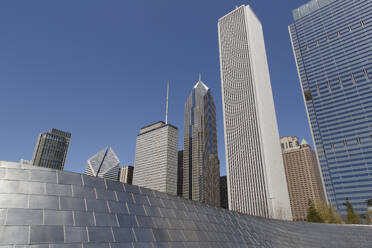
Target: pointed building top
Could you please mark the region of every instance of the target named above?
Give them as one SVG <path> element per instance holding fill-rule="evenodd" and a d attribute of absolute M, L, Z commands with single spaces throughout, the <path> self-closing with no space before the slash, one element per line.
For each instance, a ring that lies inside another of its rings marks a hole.
<path fill-rule="evenodd" d="M 308 142 L 304 139 L 302 139 L 301 144 L 302 145 L 308 145 Z"/>
<path fill-rule="evenodd" d="M 199 78 L 198 82 L 194 85 L 195 90 L 197 88 L 201 88 L 207 91 L 210 89 L 201 81 L 201 73 L 199 73 Z"/>

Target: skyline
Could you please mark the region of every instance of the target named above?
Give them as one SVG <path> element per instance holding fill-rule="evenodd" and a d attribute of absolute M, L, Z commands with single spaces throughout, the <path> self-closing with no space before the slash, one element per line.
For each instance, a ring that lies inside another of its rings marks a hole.
<path fill-rule="evenodd" d="M 217 19 L 233 9 L 235 5 L 250 4 L 263 24 L 270 71 L 280 136 L 297 136 L 312 140 L 310 134 L 287 29 L 292 20 L 291 11 L 307 1 L 300 1 L 296 3 L 271 3 L 280 6 L 283 10 L 278 12 L 265 8 L 264 4 L 245 1 L 237 1 L 228 4 L 216 3 L 216 8 L 202 17 L 197 13 L 204 13 L 207 3 L 199 3 L 200 9 L 191 12 L 192 3 L 184 3 L 185 13 L 180 13 L 180 20 L 185 14 L 194 14 L 195 22 L 191 23 L 183 20 L 176 22 L 184 32 L 176 33 L 184 35 L 172 42 L 172 32 L 178 31 L 168 22 L 175 17 L 174 11 L 175 5 L 162 2 L 153 11 L 159 10 L 160 15 L 155 15 L 151 10 L 152 3 L 147 4 L 137 3 L 119 4 L 141 10 L 139 25 L 126 26 L 124 22 L 116 22 L 118 18 L 125 18 L 113 7 L 119 7 L 114 4 L 107 4 L 103 10 L 99 10 L 98 26 L 88 25 L 89 21 L 93 21 L 94 14 L 88 12 L 85 20 L 78 14 L 85 7 L 96 13 L 100 4 L 93 2 L 88 6 L 78 3 L 75 10 L 63 9 L 64 4 L 45 4 L 44 9 L 59 6 L 59 12 L 43 13 L 53 26 L 57 24 L 57 32 L 47 29 L 49 25 L 41 22 L 44 18 L 36 18 L 36 25 L 30 29 L 42 37 L 37 40 L 26 27 L 35 23 L 35 17 L 42 10 L 36 10 L 37 6 L 27 6 L 35 11 L 28 26 L 17 20 L 9 26 L 18 32 L 16 37 L 8 27 L 0 26 L 6 38 L 0 42 L 3 56 L 0 60 L 0 81 L 1 89 L 8 93 L 0 101 L 1 106 L 0 115 L 9 117 L 4 119 L 0 133 L 0 154 L 2 160 L 17 161 L 22 158 L 30 160 L 39 133 L 55 127 L 73 133 L 66 163 L 66 170 L 83 172 L 87 159 L 104 146 L 109 145 L 116 151 L 123 165 L 134 164 L 135 139 L 139 128 L 144 125 L 165 119 L 165 105 L 166 83 L 170 79 L 169 114 L 169 122 L 177 126 L 183 134 L 183 105 L 192 86 L 201 71 L 203 80 L 207 81 L 216 101 L 218 141 L 221 175 L 225 175 L 225 162 L 221 94 L 218 56 Z M 129 62 L 112 54 L 117 51 L 121 56 L 131 52 L 126 50 L 126 43 L 115 42 L 117 37 L 121 41 L 131 34 L 138 34 L 136 29 L 143 29 L 144 24 L 150 24 L 139 36 L 129 40 L 140 47 L 133 52 L 140 57 L 129 56 Z M 26 4 L 21 8 L 11 3 L 4 3 L 2 18 L 4 24 L 10 18 L 13 11 L 27 12 L 24 18 L 31 16 Z M 62 44 L 56 41 L 63 36 L 57 33 L 65 26 L 73 29 L 68 32 L 76 36 L 63 37 Z M 99 38 L 97 43 L 77 44 L 95 37 L 97 31 L 109 37 Z M 124 37 L 118 37 L 114 35 L 116 29 L 109 25 L 114 23 L 126 31 Z M 150 99 L 145 103 L 134 107 L 126 107 L 136 99 L 145 98 Z M 60 15 L 68 10 L 71 23 L 60 23 Z M 157 58 L 160 53 L 166 52 L 161 66 L 156 66 L 152 57 Z M 141 38 L 148 37 L 155 44 L 145 43 L 150 47 L 142 47 Z M 71 53 L 70 58 L 62 53 L 77 51 L 76 47 L 81 51 L 77 53 Z M 290 117 L 294 112 L 296 120 L 300 119 L 301 126 Z M 178 145 L 181 151 L 183 142 L 180 134 Z M 106 45 L 115 45 L 113 50 L 106 50 Z M 273 20 L 281 16 L 285 17 L 283 22 Z M 44 97 L 49 101 L 38 101 L 37 97 Z M 86 36 L 79 35 L 79 27 L 83 30 Z M 101 118 L 97 117 L 100 112 L 108 116 Z M 280 33 L 274 27 L 280 22 Z M 103 24 L 99 22 L 106 18 L 110 19 Z M 143 55 L 147 52 L 151 52 L 149 58 Z M 287 64 L 281 63 L 285 55 Z M 297 103 L 297 108 L 287 109 Z M 279 35 L 280 39 L 273 39 L 274 35 Z M 45 31 L 49 32 L 47 36 L 42 36 Z M 139 109 L 141 116 L 134 112 Z M 152 48 L 160 48 L 158 53 Z M 112 11 L 112 16 L 105 16 Z M 61 99 L 58 103 L 52 100 Z M 192 49 L 200 45 L 200 49 Z M 56 19 L 50 14 L 56 14 Z M 146 23 L 151 20 L 154 24 Z"/>

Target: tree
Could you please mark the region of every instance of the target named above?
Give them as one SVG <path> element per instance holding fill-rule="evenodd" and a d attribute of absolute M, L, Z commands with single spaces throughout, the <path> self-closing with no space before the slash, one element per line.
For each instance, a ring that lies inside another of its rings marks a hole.
<path fill-rule="evenodd" d="M 361 223 L 361 219 L 360 218 L 354 211 L 351 203 L 350 203 L 347 199 L 345 204 L 347 213 L 346 218 L 346 220 L 348 224 L 359 224 Z"/>
<path fill-rule="evenodd" d="M 336 212 L 331 204 L 328 204 L 322 201 L 320 201 L 316 203 L 316 208 L 320 216 L 324 221 L 325 223 L 340 224 L 344 224 L 344 221 L 343 221 L 341 216 Z"/>
<path fill-rule="evenodd" d="M 308 222 L 312 222 L 323 223 L 324 221 L 321 217 L 317 210 L 313 201 L 311 200 L 310 199 L 308 203 L 309 207 L 307 213 L 307 220 Z"/>
<path fill-rule="evenodd" d="M 372 210 L 368 210 L 366 214 L 366 224 L 368 225 L 372 225 Z"/>

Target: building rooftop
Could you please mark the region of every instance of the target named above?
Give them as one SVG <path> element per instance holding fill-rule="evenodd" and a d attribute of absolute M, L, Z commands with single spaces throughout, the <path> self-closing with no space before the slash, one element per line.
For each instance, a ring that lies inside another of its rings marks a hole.
<path fill-rule="evenodd" d="M 311 0 L 311 1 L 297 8 L 292 11 L 293 15 L 293 17 L 295 21 L 305 16 L 310 14 L 310 13 L 314 12 L 320 8 L 334 1 L 335 0 Z"/>

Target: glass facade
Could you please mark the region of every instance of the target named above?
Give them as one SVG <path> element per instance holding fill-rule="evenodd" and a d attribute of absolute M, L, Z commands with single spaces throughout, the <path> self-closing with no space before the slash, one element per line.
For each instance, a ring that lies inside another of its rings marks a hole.
<path fill-rule="evenodd" d="M 37 166 L 56 169 L 63 170 L 64 168 L 65 162 L 70 141 L 71 135 L 70 133 L 55 129 L 51 129 L 49 132 L 45 132 L 40 134 L 36 145 L 33 157 L 32 164 Z"/>
<path fill-rule="evenodd" d="M 194 200 L 217 206 L 220 204 L 219 195 L 219 164 L 217 148 L 216 113 L 214 101 L 210 89 L 200 79 L 193 88 L 185 104 L 185 118 L 184 141 L 183 164 L 183 197 Z"/>
<path fill-rule="evenodd" d="M 352 203 L 355 210 L 360 214 L 366 212 L 366 200 L 372 197 L 372 0 L 314 0 L 293 11 L 295 23 L 289 26 L 289 30 L 307 112 L 329 202 L 342 214 L 346 214 L 345 202 L 346 198 Z"/>

